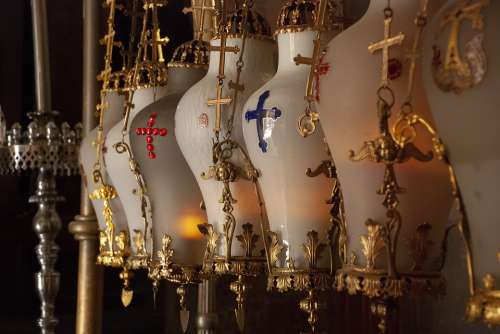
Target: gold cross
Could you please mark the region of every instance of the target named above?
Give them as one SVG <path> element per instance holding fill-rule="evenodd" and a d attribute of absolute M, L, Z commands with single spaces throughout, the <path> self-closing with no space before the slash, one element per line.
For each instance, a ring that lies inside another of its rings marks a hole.
<path fill-rule="evenodd" d="M 207 105 L 210 106 L 215 106 L 216 108 L 216 119 L 215 123 L 214 132 L 219 133 L 221 129 L 221 123 L 222 105 L 228 105 L 232 102 L 232 98 L 230 97 L 222 97 L 222 93 L 223 87 L 222 85 L 218 85 L 217 88 L 217 95 L 216 99 L 211 99 L 207 101 Z"/>
<path fill-rule="evenodd" d="M 313 102 L 315 98 L 313 86 L 314 80 L 317 74 L 319 66 L 320 66 L 319 61 L 321 53 L 321 32 L 324 28 L 325 21 L 328 1 L 326 0 L 319 0 L 319 8 L 315 25 L 315 30 L 318 32 L 314 41 L 314 46 L 313 53 L 312 57 L 304 57 L 299 54 L 293 59 L 296 65 L 302 64 L 312 66 L 308 77 L 305 99 L 309 102 Z"/>
<path fill-rule="evenodd" d="M 227 52 L 231 52 L 235 54 L 241 51 L 238 46 L 227 46 L 227 34 L 225 30 L 225 12 L 226 14 L 225 2 L 222 9 L 222 13 L 220 21 L 220 46 L 211 46 L 210 49 L 211 52 L 220 52 L 219 63 L 219 73 L 217 77 L 217 97 L 214 99 L 210 99 L 206 102 L 208 106 L 216 106 L 216 119 L 215 123 L 214 132 L 217 134 L 221 131 L 221 121 L 222 105 L 229 105 L 232 101 L 232 97 L 222 97 L 223 84 L 225 77 L 225 57 Z"/>
<path fill-rule="evenodd" d="M 158 61 L 161 63 L 164 63 L 165 61 L 163 51 L 162 45 L 163 46 L 165 45 L 170 41 L 168 37 L 166 36 L 162 38 L 159 29 L 157 29 L 156 32 L 156 37 L 154 41 L 152 42 L 156 44 L 156 45 L 158 57 Z"/>
<path fill-rule="evenodd" d="M 449 24 L 451 25 L 450 32 L 450 36 L 448 42 L 447 52 L 444 64 L 444 68 L 446 71 L 455 70 L 462 76 L 470 76 L 468 64 L 463 62 L 460 56 L 458 45 L 458 37 L 460 30 L 461 24 L 463 20 L 470 20 L 474 29 L 482 29 L 484 23 L 481 14 L 481 10 L 489 4 L 489 0 L 480 0 L 475 3 L 467 5 L 467 2 L 462 0 L 451 12 L 444 16 L 441 22 L 441 28 L 443 28 Z"/>
<path fill-rule="evenodd" d="M 305 99 L 310 102 L 313 102 L 315 98 L 314 95 L 314 91 L 313 87 L 314 79 L 318 70 L 319 65 L 319 60 L 321 53 L 321 43 L 320 39 L 314 39 L 314 48 L 312 57 L 304 57 L 299 54 L 295 57 L 294 56 L 294 61 L 296 65 L 301 65 L 299 64 L 307 65 L 311 66 L 311 70 L 310 70 L 307 83 L 306 94 Z"/>
<path fill-rule="evenodd" d="M 163 46 L 167 44 L 170 40 L 167 36 L 162 39 L 160 29 L 158 23 L 158 7 L 162 7 L 166 4 L 164 0 L 149 0 L 144 2 L 144 10 L 146 11 L 144 21 L 147 19 L 147 11 L 151 10 L 152 21 L 153 23 L 152 29 L 147 30 L 147 35 L 151 37 L 146 43 L 151 46 L 152 56 L 152 61 L 161 63 L 165 62 L 163 51 Z M 144 50 L 143 60 L 146 61 L 148 56 L 147 50 Z"/>
<path fill-rule="evenodd" d="M 409 70 L 409 74 L 407 92 L 407 99 L 409 103 L 410 101 L 413 89 L 415 73 L 417 61 L 420 57 L 419 51 L 422 38 L 422 34 L 427 21 L 427 9 L 429 0 L 422 0 L 420 10 L 416 17 L 415 22 L 417 29 L 414 38 L 411 50 L 406 56 L 410 63 Z"/>
<path fill-rule="evenodd" d="M 208 0 L 201 0 L 201 5 L 195 5 L 194 2 L 196 0 L 192 0 L 192 3 L 191 7 L 186 7 L 181 11 L 185 14 L 192 13 L 193 15 L 193 20 L 195 20 L 196 11 L 199 11 L 199 20 L 197 25 L 199 30 L 195 32 L 195 39 L 199 40 L 203 40 L 204 35 L 206 32 L 210 32 L 210 30 L 205 30 L 205 17 L 206 11 L 211 11 L 216 12 L 215 4 L 214 0 L 209 0 L 211 4 L 207 6 L 205 3 Z"/>
<path fill-rule="evenodd" d="M 382 64 L 381 86 L 384 87 L 388 86 L 388 72 L 389 54 L 389 50 L 391 46 L 397 45 L 401 45 L 405 37 L 405 35 L 401 32 L 395 36 L 391 37 L 391 30 L 392 16 L 384 18 L 384 39 L 378 42 L 373 43 L 368 46 L 368 51 L 373 54 L 378 50 L 382 50 L 382 58 L 383 66 Z"/>

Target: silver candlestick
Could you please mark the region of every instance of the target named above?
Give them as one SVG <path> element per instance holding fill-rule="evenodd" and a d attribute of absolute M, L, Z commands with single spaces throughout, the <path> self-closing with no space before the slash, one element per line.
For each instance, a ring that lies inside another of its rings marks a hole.
<path fill-rule="evenodd" d="M 36 287 L 41 301 L 41 316 L 38 320 L 38 325 L 41 329 L 41 334 L 50 334 L 55 333 L 55 328 L 58 322 L 55 316 L 55 299 L 58 293 L 60 280 L 60 274 L 55 269 L 59 248 L 55 240 L 62 226 L 61 220 L 55 208 L 57 202 L 63 201 L 64 197 L 57 195 L 55 180 L 51 171 L 43 167 L 41 167 L 37 179 L 37 189 L 35 195 L 30 197 L 29 202 L 38 204 L 38 210 L 33 220 L 33 227 L 39 238 L 40 242 L 36 248 L 36 252 L 41 268 L 39 272 L 35 274 Z"/>
<path fill-rule="evenodd" d="M 55 269 L 59 248 L 55 240 L 61 228 L 61 220 L 56 210 L 56 203 L 65 200 L 62 196 L 58 195 L 56 190 L 55 175 L 79 175 L 78 150 L 81 139 L 81 124 L 72 128 L 65 122 L 59 128 L 53 121 L 56 112 L 35 112 L 28 114 L 33 120 L 24 131 L 19 123 L 14 124 L 7 133 L 7 146 L 0 146 L 0 174 L 19 174 L 23 171 L 33 170 L 38 172 L 35 194 L 29 198 L 29 203 L 38 203 L 38 210 L 33 220 L 33 227 L 40 241 L 35 250 L 41 269 L 35 276 L 36 287 L 41 303 L 41 316 L 37 322 L 42 334 L 54 334 L 57 323 L 55 315 L 55 301 L 59 288 L 60 275 Z"/>

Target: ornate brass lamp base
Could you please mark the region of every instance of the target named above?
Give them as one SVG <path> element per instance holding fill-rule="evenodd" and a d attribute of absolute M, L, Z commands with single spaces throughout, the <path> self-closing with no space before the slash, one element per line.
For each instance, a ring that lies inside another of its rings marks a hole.
<path fill-rule="evenodd" d="M 395 304 L 396 299 L 405 295 L 417 297 L 424 296 L 441 296 L 445 294 L 446 284 L 444 279 L 439 272 L 423 272 L 399 273 L 395 278 L 382 270 L 374 269 L 370 270 L 353 265 L 338 270 L 335 279 L 335 285 L 338 291 L 346 290 L 351 295 L 359 293 L 363 294 L 371 299 L 371 313 L 380 320 L 377 326 L 379 333 L 383 334 L 387 332 L 387 321 L 396 305 Z"/>
<path fill-rule="evenodd" d="M 234 256 L 228 261 L 226 257 L 220 256 L 214 256 L 211 258 L 205 259 L 203 267 L 203 275 L 208 278 L 212 278 L 215 276 L 236 276 L 238 279 L 230 284 L 230 290 L 236 294 L 236 302 L 235 315 L 237 324 L 240 331 L 244 333 L 245 323 L 245 310 L 246 294 L 250 286 L 248 280 L 251 277 L 257 277 L 264 274 L 266 270 L 267 262 L 265 257 L 255 256 Z"/>
<path fill-rule="evenodd" d="M 187 308 L 186 301 L 186 296 L 188 292 L 187 286 L 202 283 L 202 275 L 201 266 L 193 265 L 186 265 L 174 263 L 174 251 L 172 248 L 172 239 L 169 235 L 165 234 L 162 239 L 162 248 L 157 253 L 157 260 L 151 261 L 148 259 L 146 266 L 148 269 L 148 277 L 152 280 L 153 284 L 154 299 L 156 300 L 156 294 L 160 281 L 163 280 L 173 283 L 180 284 L 176 291 L 179 297 L 180 313 L 180 320 L 182 331 L 186 332 L 189 324 L 190 312 Z"/>
<path fill-rule="evenodd" d="M 269 274 L 267 285 L 268 290 L 277 290 L 278 292 L 297 291 L 308 291 L 312 287 L 317 290 L 327 290 L 332 289 L 334 282 L 334 277 L 330 274 L 329 270 L 322 270 L 318 269 L 314 270 L 294 270 L 288 269 L 274 268 L 270 276 Z"/>
<path fill-rule="evenodd" d="M 224 256 L 216 256 L 215 258 L 204 260 L 203 271 L 204 276 L 211 276 L 215 275 L 219 276 L 224 275 L 237 276 L 241 275 L 255 277 L 264 273 L 266 269 L 266 257 L 258 257 L 234 256 L 228 261 Z"/>
<path fill-rule="evenodd" d="M 333 288 L 334 278 L 328 269 L 320 269 L 302 270 L 283 268 L 273 268 L 271 273 L 268 277 L 267 284 L 268 291 L 275 290 L 281 293 L 291 291 L 306 291 L 307 295 L 304 299 L 300 301 L 300 309 L 308 314 L 308 322 L 311 329 L 311 333 L 318 333 L 317 328 L 319 321 L 319 310 L 324 307 L 318 292 L 330 290 Z"/>
<path fill-rule="evenodd" d="M 404 295 L 421 296 L 440 296 L 445 294 L 446 286 L 445 280 L 439 272 L 427 273 L 399 273 L 397 277 L 392 277 L 384 271 L 368 271 L 364 269 L 353 266 L 338 270 L 335 279 L 335 285 L 338 291 L 346 290 L 351 295 L 361 293 L 370 298 L 378 298 L 385 297 L 398 298 Z"/>
<path fill-rule="evenodd" d="M 478 289 L 474 295 L 469 300 L 466 311 L 466 317 L 468 321 L 475 321 L 480 320 L 489 326 L 500 326 L 500 290 L 495 290 L 495 281 L 492 275 L 488 275 L 483 279 L 484 289 Z"/>

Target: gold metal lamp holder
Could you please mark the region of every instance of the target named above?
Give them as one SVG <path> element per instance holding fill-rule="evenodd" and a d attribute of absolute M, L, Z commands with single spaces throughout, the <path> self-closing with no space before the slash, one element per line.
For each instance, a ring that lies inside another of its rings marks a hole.
<path fill-rule="evenodd" d="M 130 289 L 130 280 L 132 275 L 127 267 L 126 261 L 130 254 L 129 234 L 127 229 L 117 233 L 113 219 L 113 214 L 111 206 L 111 200 L 115 199 L 118 195 L 114 187 L 106 182 L 103 166 L 104 130 L 103 125 L 104 119 L 104 115 L 109 107 L 105 101 L 107 93 L 114 89 L 120 90 L 120 79 L 124 75 L 121 73 L 113 73 L 112 65 L 113 51 L 115 47 L 123 48 L 121 42 L 115 42 L 115 32 L 114 27 L 115 15 L 117 8 L 115 0 L 106 0 L 105 4 L 108 9 L 107 26 L 107 33 L 99 42 L 105 46 L 104 68 L 98 76 L 98 80 L 102 81 L 102 86 L 100 94 L 100 102 L 96 107 L 99 117 L 99 121 L 96 141 L 94 143 L 96 150 L 96 161 L 94 165 L 93 178 L 93 182 L 100 186 L 88 196 L 91 200 L 103 200 L 103 215 L 106 226 L 105 230 L 99 232 L 99 254 L 97 258 L 97 264 L 117 268 L 123 268 L 120 277 L 123 282 L 123 287 L 121 299 L 124 306 L 128 306 L 132 298 L 132 292 Z"/>

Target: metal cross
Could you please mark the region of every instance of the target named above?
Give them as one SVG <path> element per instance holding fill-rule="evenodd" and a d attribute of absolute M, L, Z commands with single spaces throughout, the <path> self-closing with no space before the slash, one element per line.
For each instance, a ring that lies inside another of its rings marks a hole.
<path fill-rule="evenodd" d="M 487 6 L 489 4 L 489 0 L 481 0 L 468 6 L 466 1 L 460 1 L 459 5 L 442 19 L 441 24 L 441 28 L 443 28 L 449 24 L 451 25 L 446 57 L 444 64 L 444 70 L 456 70 L 461 76 L 469 76 L 469 68 L 467 64 L 463 62 L 460 56 L 458 45 L 458 38 L 462 21 L 466 20 L 470 20 L 474 29 L 482 29 L 484 24 L 481 12 L 482 8 Z"/>
<path fill-rule="evenodd" d="M 150 0 L 145 2 L 144 7 L 146 12 L 149 8 L 151 11 L 153 25 L 152 30 L 148 30 L 151 40 L 146 43 L 151 46 L 152 50 L 152 58 L 153 62 L 165 63 L 163 52 L 163 46 L 167 44 L 170 41 L 168 37 L 161 37 L 161 34 L 158 22 L 158 7 L 162 7 L 165 5 L 164 0 Z M 144 60 L 148 59 L 146 50 L 144 53 Z"/>
<path fill-rule="evenodd" d="M 306 94 L 305 99 L 309 102 L 314 102 L 315 98 L 314 89 L 314 82 L 315 78 L 319 78 L 320 66 L 321 66 L 319 62 L 322 53 L 321 46 L 321 33 L 324 28 L 325 20 L 327 9 L 328 0 L 319 0 L 319 9 L 316 24 L 315 22 L 316 37 L 314 41 L 314 46 L 313 53 L 312 57 L 304 57 L 299 54 L 293 59 L 296 65 L 302 64 L 311 66 L 311 68 L 308 79 L 307 83 Z"/>
<path fill-rule="evenodd" d="M 228 96 L 229 97 L 222 97 L 223 90 L 223 86 L 219 84 L 217 87 L 217 96 L 215 99 L 211 99 L 207 101 L 207 105 L 210 106 L 215 106 L 216 108 L 216 118 L 215 123 L 214 132 L 219 133 L 221 129 L 221 125 L 222 107 L 224 105 L 228 105 L 232 102 L 232 98 Z"/>
<path fill-rule="evenodd" d="M 278 108 L 274 107 L 270 109 L 264 109 L 265 101 L 270 97 L 270 91 L 268 90 L 263 92 L 259 99 L 257 107 L 255 110 L 250 110 L 245 113 L 245 119 L 249 122 L 252 120 L 256 120 L 256 124 L 258 137 L 259 141 L 259 146 L 264 154 L 267 152 L 268 144 L 265 137 L 264 122 L 264 118 L 272 119 L 273 121 L 281 117 L 282 113 Z M 270 124 L 271 130 L 273 125 Z"/>
<path fill-rule="evenodd" d="M 391 30 L 392 16 L 386 16 L 384 20 L 384 39 L 378 42 L 370 44 L 368 47 L 368 51 L 373 54 L 377 51 L 381 50 L 382 54 L 382 60 L 383 64 L 382 67 L 381 82 L 381 86 L 384 87 L 388 86 L 388 75 L 389 53 L 390 47 L 397 45 L 401 45 L 405 37 L 405 35 L 401 32 L 395 36 L 391 37 Z"/>
<path fill-rule="evenodd" d="M 143 128 L 136 128 L 136 134 L 140 136 L 146 136 L 146 141 L 147 145 L 148 155 L 150 159 L 155 159 L 156 155 L 154 152 L 154 146 L 153 144 L 154 140 L 154 136 L 159 136 L 163 137 L 167 135 L 167 128 L 154 128 L 155 123 L 156 121 L 157 113 L 155 112 L 151 114 L 151 115 L 147 123 L 147 127 Z"/>
<path fill-rule="evenodd" d="M 199 30 L 195 32 L 195 38 L 198 40 L 203 40 L 204 35 L 206 32 L 210 32 L 210 30 L 205 30 L 205 15 L 207 11 L 211 11 L 216 12 L 215 4 L 215 0 L 209 0 L 210 5 L 205 5 L 206 0 L 201 0 L 201 5 L 195 5 L 194 2 L 196 0 L 192 0 L 192 4 L 191 7 L 187 7 L 183 8 L 182 13 L 187 14 L 192 13 L 193 17 L 193 20 L 195 20 L 196 11 L 199 11 L 199 19 L 198 26 Z"/>
<path fill-rule="evenodd" d="M 406 56 L 410 63 L 409 70 L 409 74 L 407 92 L 407 101 L 410 102 L 413 89 L 415 73 L 417 62 L 420 57 L 420 46 L 422 38 L 423 31 L 425 26 L 427 22 L 427 9 L 429 0 L 423 0 L 421 3 L 421 7 L 419 12 L 416 17 L 415 22 L 417 29 L 414 38 L 411 50 Z"/>
<path fill-rule="evenodd" d="M 232 101 L 232 97 L 222 97 L 223 84 L 225 77 L 225 57 L 227 52 L 231 52 L 235 54 L 241 51 L 238 46 L 227 46 L 227 34 L 225 30 L 226 13 L 225 2 L 224 4 L 224 8 L 222 8 L 222 15 L 221 15 L 219 31 L 220 37 L 220 46 L 211 46 L 210 49 L 211 52 L 220 52 L 219 63 L 219 73 L 217 77 L 217 97 L 214 99 L 209 99 L 207 102 L 207 106 L 216 106 L 216 119 L 215 123 L 214 132 L 217 134 L 221 131 L 221 123 L 222 105 L 229 105 Z"/>

